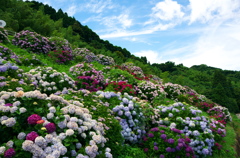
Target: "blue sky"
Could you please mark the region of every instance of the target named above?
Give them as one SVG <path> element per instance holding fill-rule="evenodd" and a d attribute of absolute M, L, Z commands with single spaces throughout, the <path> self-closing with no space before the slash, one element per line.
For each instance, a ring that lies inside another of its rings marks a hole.
<path fill-rule="evenodd" d="M 240 71 L 240 0 L 37 0 L 49 5 L 58 10 L 60 8 L 69 15 L 74 17 L 84 25 L 86 25 L 99 35 L 102 39 L 110 41 L 113 44 L 127 49 L 133 54 L 137 56 L 146 56 L 150 63 L 161 63 L 171 61 L 189 67 L 193 65 L 197 65 L 204 64 L 226 70 L 236 70 Z"/>

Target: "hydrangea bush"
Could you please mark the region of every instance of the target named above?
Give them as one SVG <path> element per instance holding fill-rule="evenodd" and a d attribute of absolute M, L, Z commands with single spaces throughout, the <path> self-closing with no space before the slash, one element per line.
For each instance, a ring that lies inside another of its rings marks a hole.
<path fill-rule="evenodd" d="M 130 84 L 129 84 L 126 82 L 122 81 L 118 82 L 113 81 L 111 82 L 106 84 L 106 90 L 111 91 L 120 92 L 127 93 L 132 95 L 136 95 L 136 91 L 134 86 Z"/>
<path fill-rule="evenodd" d="M 96 55 L 88 50 L 89 49 L 83 48 L 77 48 L 73 50 L 73 55 L 75 58 L 79 56 L 80 56 L 84 59 L 82 60 L 88 63 L 95 61 L 98 61 L 99 59 Z"/>
<path fill-rule="evenodd" d="M 145 76 L 141 68 L 137 66 L 136 67 L 133 63 L 129 62 L 126 62 L 128 63 L 124 63 L 118 68 L 120 68 L 127 71 L 133 75 L 138 78 L 142 78 L 145 77 Z"/>
<path fill-rule="evenodd" d="M 32 91 L 24 93 L 22 90 L 17 92 L 0 92 L 0 111 L 2 115 L 0 119 L 1 123 L 0 127 L 0 131 L 5 131 L 3 134 L 4 138 L 0 140 L 0 144 L 1 154 L 13 156 L 22 157 L 30 157 L 31 155 L 34 157 L 60 157 L 64 156 L 71 157 L 94 157 L 99 156 L 112 157 L 111 149 L 104 146 L 107 140 L 104 136 L 104 128 L 102 123 L 92 119 L 88 109 L 84 108 L 80 102 L 76 101 L 71 104 L 71 103 L 59 96 L 53 95 L 49 97 L 45 94 L 43 94 L 38 91 Z"/>
<path fill-rule="evenodd" d="M 71 52 L 70 51 L 60 50 L 55 50 L 50 52 L 49 51 L 48 56 L 53 59 L 56 63 L 61 64 L 68 64 L 73 60 L 73 56 Z"/>
<path fill-rule="evenodd" d="M 226 124 L 226 122 L 232 121 L 232 118 L 228 109 L 228 108 L 217 105 L 218 106 L 215 106 L 207 111 L 207 113 L 211 116 L 215 118 L 221 122 L 225 124 Z"/>
<path fill-rule="evenodd" d="M 24 73 L 24 76 L 28 78 L 29 81 L 31 81 L 31 85 L 37 90 L 39 90 L 43 93 L 49 94 L 58 93 L 68 93 L 68 89 L 76 89 L 75 82 L 75 81 L 64 72 L 60 73 L 61 72 L 58 72 L 51 67 L 39 67 L 41 66 L 38 67 L 29 71 L 30 72 Z"/>
<path fill-rule="evenodd" d="M 125 142 L 132 143 L 139 143 L 142 137 L 146 132 L 145 129 L 145 117 L 142 112 L 141 106 L 136 102 L 136 98 L 126 93 L 122 96 L 121 93 L 111 93 L 99 91 L 97 93 L 100 97 L 110 99 L 113 97 L 117 97 L 120 101 L 121 99 L 120 105 L 116 105 L 112 108 L 113 114 L 118 121 L 119 121 L 122 128 L 122 129 L 121 133 L 124 138 Z"/>
<path fill-rule="evenodd" d="M 10 40 L 8 38 L 8 34 L 6 30 L 2 28 L 0 28 L 0 43 L 10 43 Z"/>
<path fill-rule="evenodd" d="M 33 89 L 29 86 L 29 82 L 24 78 L 23 77 L 23 70 L 21 69 L 17 66 L 2 59 L 0 59 L 0 90 L 3 91 L 8 91 L 23 90 L 31 90 Z"/>
<path fill-rule="evenodd" d="M 107 83 L 114 82 L 114 81 L 117 82 L 125 82 L 132 85 L 137 85 L 138 81 L 135 77 L 126 71 L 116 68 L 110 67 L 106 66 L 108 67 L 105 67 L 103 71 L 104 73 L 105 78 Z"/>
<path fill-rule="evenodd" d="M 97 61 L 101 64 L 104 65 L 115 65 L 115 62 L 113 58 L 111 57 L 100 54 L 97 55 L 98 59 Z"/>
<path fill-rule="evenodd" d="M 163 105 L 156 107 L 160 110 L 160 114 L 161 118 L 159 121 L 160 124 L 165 125 L 172 129 L 172 128 L 176 128 L 180 130 L 187 136 L 191 139 L 191 143 L 189 144 L 192 148 L 194 152 L 196 157 L 201 157 L 205 156 L 212 155 L 214 143 L 215 143 L 214 136 L 212 131 L 210 128 L 210 120 L 205 117 L 199 115 L 203 112 L 194 107 L 185 105 L 181 103 L 174 103 L 173 105 L 169 106 L 163 106 Z"/>
<path fill-rule="evenodd" d="M 143 143 L 144 150 L 150 157 L 153 155 L 161 158 L 182 157 L 195 157 L 194 152 L 192 148 L 189 144 L 191 141 L 188 137 L 185 136 L 181 130 L 174 128 L 171 129 L 166 126 L 158 126 L 160 127 L 155 127 L 150 129 L 148 133 L 143 138 Z"/>
<path fill-rule="evenodd" d="M 149 81 L 145 81 L 140 83 L 137 85 L 137 93 L 140 98 L 143 99 L 151 101 L 156 97 L 162 94 L 166 95 L 164 89 L 163 90 L 162 85 L 158 84 L 154 84 L 153 82 Z"/>
<path fill-rule="evenodd" d="M 56 50 L 60 50 L 72 53 L 72 49 L 70 44 L 66 39 L 59 37 L 50 37 L 49 40 L 50 42 L 54 43 L 54 49 Z"/>
<path fill-rule="evenodd" d="M 72 75 L 76 77 L 76 85 L 78 88 L 79 89 L 86 89 L 92 91 L 96 91 L 104 89 L 105 85 L 105 81 L 104 79 L 103 72 L 102 71 L 98 71 L 94 68 L 92 64 L 85 63 L 81 63 L 71 67 L 70 70 L 69 70 Z"/>
<path fill-rule="evenodd" d="M 41 54 L 39 53 L 47 54 L 49 51 L 54 50 L 55 45 L 54 44 L 54 43 L 49 41 L 49 39 L 40 35 L 35 32 L 31 32 L 27 30 L 23 30 L 15 35 L 13 40 L 12 41 L 13 44 L 20 47 L 21 48 L 27 50 L 29 52 L 36 53 Z"/>
<path fill-rule="evenodd" d="M 15 62 L 19 64 L 20 63 L 19 56 L 18 56 L 10 49 L 6 47 L 0 45 L 0 57 L 5 60 L 10 61 L 11 61 Z"/>

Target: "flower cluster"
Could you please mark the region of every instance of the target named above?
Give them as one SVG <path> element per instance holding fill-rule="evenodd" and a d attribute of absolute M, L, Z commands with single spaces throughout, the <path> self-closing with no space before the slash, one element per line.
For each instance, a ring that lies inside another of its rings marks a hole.
<path fill-rule="evenodd" d="M 77 48 L 73 50 L 73 55 L 75 58 L 79 57 L 79 56 L 83 58 L 83 62 L 84 61 L 88 63 L 95 61 L 98 61 L 98 57 L 93 53 L 88 50 L 89 49 L 83 48 Z"/>
<path fill-rule="evenodd" d="M 174 128 L 171 129 L 165 126 L 161 126 L 157 127 L 151 128 L 149 132 L 143 138 L 143 142 L 142 144 L 144 148 L 144 150 L 149 156 L 151 155 L 155 155 L 161 158 L 174 157 L 194 157 L 194 152 L 192 148 L 189 144 L 191 140 L 183 134 L 181 130 Z"/>
<path fill-rule="evenodd" d="M 27 85 L 28 85 L 27 81 L 23 78 L 22 79 L 23 74 L 23 70 L 21 69 L 19 69 L 19 67 L 11 63 L 5 63 L 3 62 L 5 61 L 0 59 L 0 90 L 2 91 L 6 90 L 7 91 L 20 90 L 25 89 L 29 89 Z"/>
<path fill-rule="evenodd" d="M 220 142 L 222 139 L 222 138 L 226 136 L 226 126 L 220 122 L 213 119 L 211 119 L 210 127 L 215 137 L 214 138 L 216 142 Z"/>
<path fill-rule="evenodd" d="M 128 72 L 124 70 L 117 68 L 113 68 L 113 67 L 111 68 L 107 66 L 108 67 L 105 67 L 103 71 L 104 71 L 105 76 L 106 80 L 107 83 L 115 81 L 116 82 L 123 82 L 121 81 L 127 82 L 127 83 L 132 85 L 136 85 L 138 81 L 135 77 Z"/>
<path fill-rule="evenodd" d="M 70 63 L 73 59 L 73 56 L 71 52 L 70 51 L 60 50 L 55 50 L 53 51 L 49 53 L 48 52 L 48 56 L 53 59 L 56 63 L 61 64 L 66 64 Z"/>
<path fill-rule="evenodd" d="M 162 85 L 152 83 L 151 81 L 144 81 L 146 82 L 142 82 L 137 85 L 137 93 L 140 98 L 143 99 L 151 101 L 156 97 L 160 95 L 161 94 L 165 94 L 164 89 L 163 90 Z"/>
<path fill-rule="evenodd" d="M 17 116 L 14 121 L 21 122 L 21 126 L 14 124 L 11 125 L 12 129 L 7 130 L 8 135 L 0 140 L 1 145 L 0 150 L 0 155 L 2 154 L 12 156 L 16 153 L 14 149 L 6 150 L 6 148 L 17 148 L 19 152 L 25 151 L 30 153 L 34 157 L 56 157 L 56 158 L 69 155 L 76 157 L 96 157 L 100 155 L 107 155 L 108 158 L 112 157 L 110 148 L 104 146 L 107 141 L 104 135 L 104 128 L 103 124 L 93 119 L 88 109 L 84 108 L 80 102 L 76 101 L 71 104 L 71 103 L 59 96 L 53 94 L 49 97 L 37 91 L 33 92 L 26 92 L 21 95 L 15 92 L 0 92 L 0 99 L 1 107 L 7 107 L 6 111 L 0 111 L 6 114 L 0 118 L 1 124 L 6 125 L 10 124 L 12 117 L 9 116 Z M 36 101 L 41 103 L 41 107 L 29 108 L 33 105 L 28 105 L 29 103 L 35 101 L 33 104 L 37 105 Z M 28 108 L 24 113 L 20 113 L 17 111 L 24 107 Z M 18 109 L 13 113 L 9 113 L 15 106 Z M 19 139 L 18 143 L 13 146 L 13 142 L 17 141 L 15 139 Z M 16 100 L 13 103 L 9 103 L 10 100 Z M 25 114 L 29 114 L 26 119 L 24 119 Z M 4 126 L 0 126 L 0 130 L 3 130 Z M 38 114 L 34 113 L 32 112 L 37 110 Z M 22 131 L 31 131 L 26 133 Z M 6 143 L 6 146 L 1 146 Z M 13 141 L 7 141 L 10 140 L 14 139 Z M 40 108 L 43 110 L 38 110 Z"/>
<path fill-rule="evenodd" d="M 104 87 L 105 83 L 104 76 L 102 71 L 98 71 L 94 68 L 92 64 L 84 63 L 82 64 L 78 64 L 70 68 L 70 74 L 71 72 L 73 76 L 76 76 L 76 84 L 79 89 L 85 89 L 96 92 L 94 91 L 102 90 Z"/>
<path fill-rule="evenodd" d="M 18 46 L 23 49 L 27 50 L 28 52 L 39 53 L 47 54 L 50 51 L 54 49 L 54 43 L 50 42 L 48 38 L 44 37 L 41 36 L 41 35 L 34 32 L 31 32 L 27 30 L 23 30 L 15 35 L 13 40 L 12 41 L 13 44 Z"/>
<path fill-rule="evenodd" d="M 59 50 L 65 51 L 71 53 L 72 53 L 72 49 L 70 44 L 66 39 L 59 37 L 50 37 L 49 40 L 50 42 L 54 43 L 54 49 L 58 51 Z"/>
<path fill-rule="evenodd" d="M 212 155 L 214 143 L 215 143 L 214 136 L 211 129 L 210 128 L 210 120 L 203 116 L 199 116 L 199 115 L 202 111 L 190 106 L 185 105 L 181 103 L 175 103 L 171 106 L 158 106 L 157 108 L 161 111 L 160 114 L 163 117 L 159 121 L 160 124 L 169 126 L 169 128 L 177 128 L 180 130 L 187 136 L 191 139 L 191 143 L 189 144 L 192 148 L 194 151 L 196 156 L 201 156 Z"/>
<path fill-rule="evenodd" d="M 203 102 L 201 102 L 195 105 L 200 109 L 204 110 L 202 111 L 207 111 L 215 106 L 215 104 L 213 103 Z"/>
<path fill-rule="evenodd" d="M 167 93 L 167 97 L 171 99 L 175 99 L 177 101 L 179 100 L 177 99 L 179 95 L 188 94 L 198 94 L 195 91 L 185 86 L 185 87 L 182 86 L 178 84 L 166 83 L 162 86 L 164 87 L 164 91 Z"/>
<path fill-rule="evenodd" d="M 126 70 L 127 71 L 136 77 L 139 78 L 145 77 L 143 72 L 141 68 L 137 66 L 136 67 L 133 63 L 129 62 L 126 62 L 128 63 L 123 63 L 119 68 L 123 70 Z"/>
<path fill-rule="evenodd" d="M 24 73 L 24 76 L 28 78 L 29 82 L 30 80 L 33 87 L 34 85 L 35 89 L 37 89 L 42 90 L 40 91 L 49 94 L 55 93 L 59 91 L 65 91 L 72 88 L 72 89 L 76 89 L 75 85 L 75 81 L 71 78 L 64 72 L 60 73 L 61 72 L 58 72 L 51 67 L 38 67 L 34 69 L 31 69 L 28 73 Z"/>
<path fill-rule="evenodd" d="M 0 29 L 0 43 L 9 42 L 10 44 L 10 40 L 8 38 L 8 33 L 5 29 L 1 28 Z"/>
<path fill-rule="evenodd" d="M 8 48 L 0 45 L 0 57 L 4 59 L 5 60 L 10 61 L 14 61 L 18 63 L 20 63 L 19 57 L 13 52 Z"/>
<path fill-rule="evenodd" d="M 101 64 L 104 65 L 115 65 L 115 62 L 113 58 L 111 57 L 100 54 L 97 55 L 98 59 L 97 61 Z"/>
<path fill-rule="evenodd" d="M 109 99 L 113 97 L 117 97 L 120 101 L 121 99 L 120 105 L 115 106 L 112 108 L 113 114 L 118 121 L 119 119 L 120 124 L 122 127 L 122 129 L 121 133 L 124 138 L 126 142 L 135 143 L 139 142 L 144 134 L 146 134 L 144 120 L 145 122 L 145 117 L 142 112 L 141 107 L 136 103 L 134 103 L 135 98 L 134 98 L 126 93 L 125 92 L 122 98 L 121 93 L 105 93 L 107 92 L 98 91 L 97 93 L 98 95 L 103 97 Z"/>
<path fill-rule="evenodd" d="M 214 106 L 214 107 L 208 110 L 207 113 L 209 113 L 209 115 L 215 118 L 221 122 L 225 124 L 227 123 L 225 122 L 232 121 L 232 118 L 228 109 L 228 108 L 220 106 Z"/>
<path fill-rule="evenodd" d="M 137 94 L 136 93 L 135 89 L 134 89 L 133 85 L 126 83 L 128 82 L 121 81 L 119 82 L 113 81 L 111 82 L 106 84 L 106 90 L 119 92 L 126 93 L 133 95 Z"/>

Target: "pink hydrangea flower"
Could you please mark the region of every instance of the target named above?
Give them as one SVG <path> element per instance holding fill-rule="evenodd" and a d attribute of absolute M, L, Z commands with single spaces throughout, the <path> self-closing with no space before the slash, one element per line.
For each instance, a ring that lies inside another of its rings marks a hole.
<path fill-rule="evenodd" d="M 37 124 L 37 121 L 42 120 L 41 116 L 37 115 L 38 114 L 34 114 L 30 116 L 29 116 L 27 120 L 29 122 L 27 123 L 33 125 Z"/>
<path fill-rule="evenodd" d="M 54 123 L 47 123 L 49 124 L 45 125 L 45 129 L 46 128 L 48 133 L 51 133 L 55 131 L 56 129 L 56 127 Z"/>
<path fill-rule="evenodd" d="M 4 156 L 5 158 L 9 158 L 13 157 L 16 153 L 14 149 L 13 148 L 9 148 L 9 149 L 5 151 Z"/>
<path fill-rule="evenodd" d="M 26 137 L 26 140 L 36 141 L 35 140 L 37 136 L 38 138 L 38 134 L 36 132 L 32 131 L 33 132 L 28 133 Z"/>

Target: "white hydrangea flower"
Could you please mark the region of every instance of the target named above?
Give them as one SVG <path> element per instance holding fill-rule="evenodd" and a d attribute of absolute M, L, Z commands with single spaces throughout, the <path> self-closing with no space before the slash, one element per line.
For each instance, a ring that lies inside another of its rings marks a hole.
<path fill-rule="evenodd" d="M 46 140 L 41 136 L 37 136 L 39 137 L 36 137 L 35 142 L 36 145 L 43 147 L 45 147 L 47 144 Z"/>
<path fill-rule="evenodd" d="M 7 142 L 6 145 L 7 147 L 12 148 L 14 144 L 15 143 L 11 140 Z"/>
<path fill-rule="evenodd" d="M 54 115 L 53 113 L 48 113 L 47 116 L 48 119 L 53 119 Z"/>
<path fill-rule="evenodd" d="M 69 136 L 73 135 L 74 133 L 75 132 L 71 129 L 67 129 L 69 130 L 66 130 L 66 135 Z"/>
<path fill-rule="evenodd" d="M 17 111 L 18 109 L 18 107 L 14 106 L 10 109 L 11 114 L 12 113 L 13 113 Z"/>
<path fill-rule="evenodd" d="M 3 155 L 6 149 L 6 147 L 5 146 L 1 146 L 0 149 L 0 156 L 2 153 Z"/>
<path fill-rule="evenodd" d="M 26 135 L 24 132 L 20 132 L 17 137 L 20 141 L 21 140 L 25 139 Z"/>
<path fill-rule="evenodd" d="M 52 107 L 49 108 L 49 110 L 51 113 L 55 113 L 56 112 L 56 108 L 52 106 Z"/>
<path fill-rule="evenodd" d="M 19 109 L 20 113 L 24 113 L 28 110 L 26 108 L 22 107 Z"/>
<path fill-rule="evenodd" d="M 23 150 L 27 151 L 31 151 L 32 149 L 33 143 L 34 145 L 33 141 L 29 140 L 25 140 L 22 144 L 22 146 Z"/>

